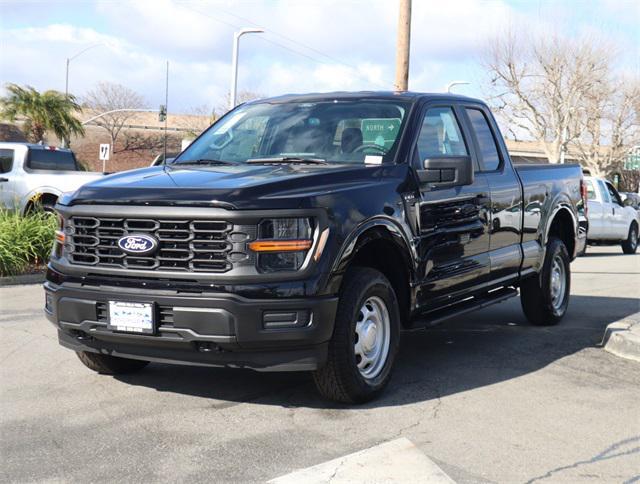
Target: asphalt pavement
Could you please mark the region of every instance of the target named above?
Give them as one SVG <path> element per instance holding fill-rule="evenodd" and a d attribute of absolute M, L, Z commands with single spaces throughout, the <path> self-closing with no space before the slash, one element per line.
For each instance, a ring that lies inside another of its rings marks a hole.
<path fill-rule="evenodd" d="M 152 364 L 139 374 L 117 377 L 96 375 L 84 367 L 72 352 L 57 345 L 56 330 L 42 315 L 43 291 L 38 285 L 0 287 L 0 481 L 5 482 L 262 482 L 392 441 L 417 449 L 455 482 L 543 483 L 552 482 L 640 482 L 640 363 L 605 352 L 600 345 L 606 325 L 640 311 L 640 255 L 623 255 L 619 247 L 590 248 L 587 256 L 573 263 L 572 295 L 568 314 L 559 326 L 547 328 L 532 327 L 524 320 L 518 298 L 451 321 L 433 329 L 405 334 L 394 378 L 382 398 L 358 408 L 332 404 L 318 398 L 309 375 L 296 373 L 265 374 L 251 371 Z"/>

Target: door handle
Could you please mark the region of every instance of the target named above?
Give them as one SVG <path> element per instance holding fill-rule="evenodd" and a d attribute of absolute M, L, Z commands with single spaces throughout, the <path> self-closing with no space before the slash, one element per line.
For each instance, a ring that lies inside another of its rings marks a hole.
<path fill-rule="evenodd" d="M 0 177 L 0 182 L 7 182 L 9 181 L 8 178 Z"/>

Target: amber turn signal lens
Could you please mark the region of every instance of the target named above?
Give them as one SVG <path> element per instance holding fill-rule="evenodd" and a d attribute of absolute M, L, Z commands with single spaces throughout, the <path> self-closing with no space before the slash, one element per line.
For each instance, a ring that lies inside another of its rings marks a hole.
<path fill-rule="evenodd" d="M 65 235 L 62 231 L 56 230 L 55 233 L 55 239 L 58 243 L 63 244 L 65 243 Z"/>
<path fill-rule="evenodd" d="M 308 250 L 312 244 L 311 240 L 260 240 L 249 243 L 248 245 L 251 250 L 255 252 L 286 252 Z"/>

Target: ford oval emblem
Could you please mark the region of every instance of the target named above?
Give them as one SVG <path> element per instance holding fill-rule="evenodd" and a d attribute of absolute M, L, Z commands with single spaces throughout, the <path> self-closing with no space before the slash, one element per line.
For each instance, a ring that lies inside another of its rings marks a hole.
<path fill-rule="evenodd" d="M 127 254 L 136 255 L 146 255 L 155 251 L 158 246 L 158 242 L 155 237 L 145 234 L 132 234 L 120 238 L 117 243 L 120 249 Z"/>

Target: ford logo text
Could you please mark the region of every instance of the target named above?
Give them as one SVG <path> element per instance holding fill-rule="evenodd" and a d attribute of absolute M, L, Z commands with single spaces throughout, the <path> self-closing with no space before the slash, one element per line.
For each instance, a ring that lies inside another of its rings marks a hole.
<path fill-rule="evenodd" d="M 138 255 L 146 255 L 155 251 L 158 246 L 158 241 L 152 236 L 144 234 L 138 234 L 136 235 L 128 235 L 120 238 L 117 243 L 120 249 L 127 254 Z"/>

